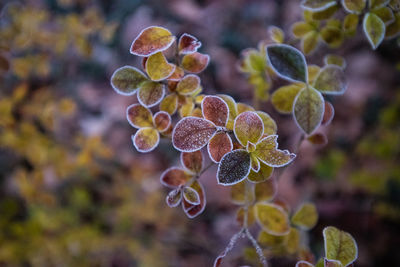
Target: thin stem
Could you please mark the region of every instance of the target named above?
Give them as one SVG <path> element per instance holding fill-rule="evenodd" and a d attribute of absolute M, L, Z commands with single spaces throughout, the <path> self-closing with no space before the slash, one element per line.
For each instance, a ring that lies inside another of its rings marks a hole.
<path fill-rule="evenodd" d="M 246 227 L 245 232 L 245 233 L 247 237 L 251 242 L 254 248 L 255 248 L 258 255 L 261 263 L 265 266 L 268 266 L 268 263 L 266 257 L 264 256 L 262 248 L 259 245 L 248 229 Z"/>

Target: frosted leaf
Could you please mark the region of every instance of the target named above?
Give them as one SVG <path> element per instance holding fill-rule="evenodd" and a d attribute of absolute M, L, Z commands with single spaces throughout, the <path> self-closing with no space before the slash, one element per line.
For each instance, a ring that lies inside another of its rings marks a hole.
<path fill-rule="evenodd" d="M 185 184 L 192 176 L 186 172 L 182 169 L 177 167 L 171 167 L 165 171 L 161 174 L 160 179 L 161 184 L 170 188 L 176 188 L 180 186 Z"/>
<path fill-rule="evenodd" d="M 190 187 L 197 191 L 198 195 L 199 195 L 200 203 L 199 205 L 195 205 L 191 204 L 184 199 L 183 198 L 182 205 L 183 209 L 185 213 L 189 218 L 193 218 L 197 216 L 203 212 L 205 208 L 206 204 L 206 198 L 204 189 L 202 185 L 199 181 L 194 181 Z"/>
<path fill-rule="evenodd" d="M 185 200 L 186 201 L 190 204 L 195 205 L 199 205 L 200 203 L 200 199 L 199 195 L 196 190 L 190 187 L 184 187 L 183 189 L 183 193 L 182 193 Z"/>
<path fill-rule="evenodd" d="M 166 198 L 166 202 L 169 207 L 175 207 L 179 205 L 181 201 L 182 197 L 181 191 L 180 188 L 176 188 L 169 192 L 169 193 Z"/>
<path fill-rule="evenodd" d="M 216 96 L 206 96 L 203 100 L 201 105 L 202 107 L 203 117 L 208 120 L 213 122 L 215 125 L 224 127 L 226 126 L 229 114 L 229 109 L 227 104 L 220 97 Z"/>
<path fill-rule="evenodd" d="M 153 119 L 151 111 L 148 109 L 139 104 L 133 104 L 127 107 L 126 114 L 127 119 L 131 126 L 136 127 L 134 128 L 152 127 L 153 125 Z"/>
<path fill-rule="evenodd" d="M 220 162 L 223 156 L 228 153 L 232 151 L 233 147 L 233 144 L 231 139 L 229 135 L 223 132 L 219 132 L 214 135 L 210 140 L 207 147 L 208 152 L 211 160 L 216 163 Z"/>
<path fill-rule="evenodd" d="M 184 76 L 179 82 L 177 85 L 176 90 L 179 94 L 184 95 L 192 95 L 200 86 L 200 79 L 197 75 L 191 74 Z"/>
<path fill-rule="evenodd" d="M 185 168 L 191 172 L 196 173 L 200 173 L 203 167 L 203 158 L 202 153 L 199 149 L 198 151 L 192 152 L 182 152 L 181 155 L 180 160 L 181 158 L 181 163 Z"/>
<path fill-rule="evenodd" d="M 226 186 L 235 184 L 240 182 L 246 178 L 250 171 L 250 156 L 248 152 L 242 149 L 238 149 L 228 153 L 222 158 L 218 168 L 217 174 L 217 178 L 218 184 L 224 185 Z"/>
<path fill-rule="evenodd" d="M 196 151 L 200 149 L 206 145 L 213 136 L 217 130 L 216 126 L 211 122 L 207 120 L 201 118 L 193 117 L 185 117 L 177 123 L 174 129 L 172 136 L 172 141 L 173 145 L 177 150 L 185 152 L 191 152 Z"/>
<path fill-rule="evenodd" d="M 151 26 L 141 31 L 137 37 L 133 42 L 130 49 L 131 53 L 135 55 L 142 56 L 149 56 L 158 52 L 163 51 L 169 48 L 175 40 L 175 38 L 170 31 L 162 27 L 155 26 Z"/>
<path fill-rule="evenodd" d="M 264 131 L 264 127 L 263 122 L 259 115 L 257 113 L 250 111 L 246 111 L 237 116 L 234 123 L 234 132 L 235 136 L 242 146 L 246 147 L 248 142 L 257 143 L 261 137 Z"/>
<path fill-rule="evenodd" d="M 261 161 L 271 167 L 281 167 L 286 165 L 290 163 L 296 156 L 296 155 L 286 150 L 281 150 L 277 148 L 278 146 L 277 140 L 278 136 L 276 135 L 271 135 L 264 138 L 257 143 L 256 150 L 253 152 L 257 157 Z"/>
<path fill-rule="evenodd" d="M 201 46 L 201 42 L 197 40 L 197 38 L 189 34 L 185 33 L 179 38 L 178 47 L 178 49 L 180 54 L 189 54 L 197 51 L 197 49 Z"/>
<path fill-rule="evenodd" d="M 135 135 L 132 136 L 132 141 L 137 151 L 144 153 L 149 152 L 155 149 L 159 143 L 159 139 L 160 139 L 158 131 L 153 128 L 149 128 L 147 126 L 146 128 L 142 128 L 137 131 Z"/>
<path fill-rule="evenodd" d="M 154 123 L 154 127 L 160 132 L 163 132 L 167 130 L 171 125 L 171 117 L 167 112 L 163 111 L 160 111 L 155 114 L 153 119 Z"/>

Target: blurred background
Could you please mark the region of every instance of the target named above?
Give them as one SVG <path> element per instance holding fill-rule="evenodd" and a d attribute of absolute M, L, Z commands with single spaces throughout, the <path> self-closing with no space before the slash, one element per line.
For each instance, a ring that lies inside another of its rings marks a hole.
<path fill-rule="evenodd" d="M 199 51 L 211 55 L 210 65 L 200 76 L 206 94 L 223 93 L 232 95 L 237 101 L 251 103 L 253 90 L 237 67 L 242 49 L 257 46 L 258 42 L 267 38 L 267 26 L 278 25 L 290 36 L 290 25 L 302 18 L 299 0 L 47 0 L 1 1 L 0 37 L 0 266 L 210 266 L 239 227 L 235 220 L 236 206 L 230 202 L 229 189 L 217 185 L 215 177 L 216 167 L 211 168 L 203 177 L 208 203 L 205 211 L 195 219 L 188 219 L 180 209 L 170 209 L 165 203 L 166 191 L 159 182 L 160 173 L 168 167 L 178 164 L 178 154 L 165 139 L 154 152 L 139 154 L 132 145 L 130 137 L 135 131 L 125 120 L 125 108 L 138 100 L 134 97 L 116 95 L 108 80 L 115 69 L 126 64 L 141 67 L 140 59 L 128 53 L 131 42 L 143 28 L 152 25 L 164 26 L 177 35 L 187 32 L 197 37 L 203 44 Z M 360 33 L 336 51 L 323 46 L 306 59 L 311 63 L 322 65 L 323 54 L 334 52 L 346 58 L 349 87 L 344 95 L 330 99 L 337 110 L 332 124 L 320 130 L 328 134 L 329 144 L 323 147 L 316 147 L 308 143 L 302 144 L 296 160 L 279 180 L 279 198 L 285 199 L 293 208 L 307 199 L 316 203 L 320 217 L 318 224 L 310 233 L 311 248 L 317 257 L 323 255 L 322 229 L 331 224 L 352 234 L 359 245 L 359 258 L 355 266 L 400 266 L 400 99 L 400 50 L 395 40 L 382 43 L 377 51 L 372 51 L 366 39 Z M 269 102 L 259 106 L 277 121 L 281 148 L 293 148 L 300 134 L 291 117 L 280 115 L 272 109 Z M 242 240 L 230 255 L 226 266 L 255 265 L 242 250 L 249 244 Z M 270 266 L 294 266 L 297 259 L 289 257 L 275 257 Z"/>

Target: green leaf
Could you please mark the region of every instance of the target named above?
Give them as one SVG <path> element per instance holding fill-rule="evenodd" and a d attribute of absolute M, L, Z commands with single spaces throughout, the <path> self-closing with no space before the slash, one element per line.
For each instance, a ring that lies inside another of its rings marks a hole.
<path fill-rule="evenodd" d="M 314 130 L 318 128 L 321 123 L 323 117 L 324 111 L 324 100 L 320 92 L 310 87 L 306 87 L 300 91 L 295 100 L 293 112 L 294 117 L 298 127 L 302 130 L 307 134 L 311 134 Z"/>
<path fill-rule="evenodd" d="M 319 33 L 315 31 L 311 31 L 304 36 L 301 41 L 301 48 L 303 52 L 307 55 L 313 52 L 317 47 L 319 42 L 319 38 L 320 34 Z"/>
<path fill-rule="evenodd" d="M 288 45 L 279 44 L 277 45 L 271 45 L 267 46 L 267 59 L 270 65 L 275 72 L 281 77 L 287 80 L 292 81 L 297 81 L 307 83 L 308 79 L 307 74 L 307 66 L 306 61 L 304 55 L 300 51 L 295 48 Z"/>
<path fill-rule="evenodd" d="M 246 151 L 242 149 L 238 149 L 228 153 L 222 158 L 220 163 L 218 167 L 217 176 L 218 184 L 226 186 L 236 184 L 244 180 L 248 175 L 250 171 L 250 154 Z"/>
<path fill-rule="evenodd" d="M 360 14 L 364 9 L 366 6 L 366 0 L 342 0 L 342 4 L 345 9 L 350 13 Z"/>
<path fill-rule="evenodd" d="M 125 95 L 129 96 L 135 94 L 137 89 L 145 82 L 149 79 L 141 71 L 136 68 L 129 66 L 124 66 L 117 69 L 113 74 L 111 78 L 111 84 L 114 90 L 121 95 Z"/>
<path fill-rule="evenodd" d="M 357 259 L 358 255 L 358 250 L 356 242 L 352 236 L 348 233 L 331 226 L 324 228 L 323 232 L 325 247 L 325 257 L 329 260 L 336 260 L 341 262 L 344 267 L 352 263 Z"/>
<path fill-rule="evenodd" d="M 373 49 L 376 49 L 384 39 L 386 27 L 383 21 L 376 15 L 372 13 L 367 13 L 364 18 L 363 25 L 364 32 Z"/>
<path fill-rule="evenodd" d="M 318 220 L 318 215 L 316 207 L 313 203 L 304 203 L 295 213 L 292 217 L 291 220 L 293 224 L 294 225 L 300 227 L 301 229 L 308 230 L 314 227 L 316 224 Z"/>
<path fill-rule="evenodd" d="M 326 9 L 337 4 L 335 0 L 303 0 L 301 4 L 301 7 L 308 10 L 317 11 L 321 11 Z"/>
<path fill-rule="evenodd" d="M 384 25 L 389 25 L 395 21 L 395 17 L 393 12 L 390 8 L 386 7 L 382 7 L 382 8 L 372 10 L 371 12 L 375 14 L 379 17 L 381 18 L 381 20 L 386 24 Z"/>
<path fill-rule="evenodd" d="M 329 26 L 325 26 L 321 31 L 321 36 L 323 41 L 330 46 L 330 47 L 335 48 L 339 47 L 343 42 L 344 38 L 344 35 L 341 29 L 336 27 Z"/>
<path fill-rule="evenodd" d="M 303 87 L 297 84 L 290 84 L 292 85 L 283 86 L 277 89 L 272 95 L 271 103 L 279 113 L 288 114 L 292 113 L 293 109 L 293 104 L 296 97 L 300 90 L 304 88 L 304 85 Z"/>
<path fill-rule="evenodd" d="M 289 220 L 286 212 L 282 207 L 272 203 L 268 203 L 258 202 L 254 207 L 257 221 L 264 231 L 272 235 L 278 236 L 282 236 L 288 234 L 290 230 Z"/>
<path fill-rule="evenodd" d="M 314 82 L 313 87 L 319 91 L 324 94 L 331 94 L 335 95 L 342 94 L 345 92 L 347 86 L 346 83 L 343 70 L 339 67 L 335 65 L 327 65 L 320 71 L 315 81 Z"/>
<path fill-rule="evenodd" d="M 348 14 L 345 18 L 343 24 L 343 29 L 346 36 L 354 36 L 356 33 L 357 28 L 359 20 L 359 16 L 356 14 Z"/>
<path fill-rule="evenodd" d="M 400 12 L 396 12 L 394 15 L 394 22 L 389 25 L 386 27 L 385 38 L 388 39 L 390 39 L 399 36 L 400 32 Z"/>
<path fill-rule="evenodd" d="M 371 9 L 380 8 L 385 6 L 389 4 L 390 0 L 369 0 L 369 8 Z"/>
<path fill-rule="evenodd" d="M 337 55 L 329 54 L 324 57 L 324 61 L 325 65 L 335 65 L 340 67 L 340 68 L 344 70 L 345 69 L 347 65 L 346 60 L 342 57 Z"/>

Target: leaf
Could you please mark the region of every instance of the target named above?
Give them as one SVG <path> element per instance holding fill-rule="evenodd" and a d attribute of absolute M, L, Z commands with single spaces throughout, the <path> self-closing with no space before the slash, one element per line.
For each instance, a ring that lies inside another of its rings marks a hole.
<path fill-rule="evenodd" d="M 176 90 L 180 95 L 192 95 L 200 86 L 200 79 L 197 75 L 191 74 L 184 76 L 179 82 L 177 85 Z"/>
<path fill-rule="evenodd" d="M 282 236 L 288 234 L 290 230 L 289 220 L 287 214 L 283 209 L 283 208 L 275 204 L 259 202 L 254 206 L 256 219 L 259 224 L 263 230 L 269 234 L 278 236 Z"/>
<path fill-rule="evenodd" d="M 123 66 L 123 67 L 116 69 L 111 78 L 111 85 L 115 91 L 119 94 L 129 96 L 135 94 L 137 89 L 145 82 L 149 79 L 141 71 L 136 68 L 129 66 Z"/>
<path fill-rule="evenodd" d="M 231 139 L 229 135 L 223 132 L 218 132 L 211 138 L 208 144 L 207 149 L 211 160 L 216 163 L 219 163 L 224 155 L 232 151 L 233 147 L 233 144 Z"/>
<path fill-rule="evenodd" d="M 184 187 L 183 190 L 183 196 L 185 200 L 186 201 L 190 204 L 195 205 L 199 205 L 200 203 L 200 199 L 199 195 L 196 190 L 190 187 Z"/>
<path fill-rule="evenodd" d="M 352 236 L 348 233 L 331 226 L 324 228 L 323 232 L 325 247 L 325 257 L 329 260 L 337 260 L 341 262 L 345 266 L 346 266 L 352 263 L 357 259 L 358 255 L 358 250 L 356 242 Z"/>
<path fill-rule="evenodd" d="M 310 32 L 315 30 L 315 29 L 312 24 L 306 22 L 300 21 L 302 22 L 297 22 L 293 24 L 291 30 L 294 36 L 298 38 L 302 38 L 303 37 Z"/>
<path fill-rule="evenodd" d="M 139 103 L 144 106 L 147 107 L 152 107 L 160 103 L 163 98 L 165 94 L 165 85 L 156 82 L 152 82 L 148 81 L 150 82 L 145 82 L 140 88 L 137 95 Z"/>
<path fill-rule="evenodd" d="M 189 54 L 197 51 L 198 48 L 201 47 L 201 42 L 197 40 L 197 38 L 189 34 L 185 33 L 179 38 L 178 46 L 178 50 L 180 54 Z"/>
<path fill-rule="evenodd" d="M 257 202 L 268 201 L 272 200 L 275 196 L 277 192 L 277 185 L 275 181 L 276 180 L 272 178 L 264 181 L 264 182 L 257 183 L 256 182 L 254 192 L 255 190 L 255 197 Z M 263 165 L 267 167 L 269 166 L 265 165 Z"/>
<path fill-rule="evenodd" d="M 330 124 L 334 116 L 334 112 L 335 113 L 333 105 L 330 102 L 326 101 L 325 102 L 325 106 L 323 118 L 321 123 L 322 125 L 326 125 Z"/>
<path fill-rule="evenodd" d="M 147 128 L 142 128 L 137 131 L 135 135 L 132 136 L 132 140 L 134 145 L 137 150 L 138 151 L 144 153 L 149 152 L 155 149 L 157 146 L 159 142 L 159 135 L 158 131 L 153 128 L 149 128 L 145 127 Z"/>
<path fill-rule="evenodd" d="M 356 14 L 348 14 L 345 18 L 343 23 L 343 27 L 344 33 L 348 36 L 354 36 L 356 33 L 357 28 L 359 20 L 359 16 Z"/>
<path fill-rule="evenodd" d="M 285 242 L 285 240 L 284 236 L 279 236 L 270 234 L 265 231 L 260 231 L 260 232 L 257 239 L 261 246 L 269 247 L 275 250 L 283 247 Z"/>
<path fill-rule="evenodd" d="M 292 217 L 291 220 L 293 224 L 294 225 L 299 227 L 303 230 L 308 230 L 313 228 L 316 224 L 318 220 L 318 213 L 316 207 L 313 203 L 304 203 L 295 213 Z"/>
<path fill-rule="evenodd" d="M 184 74 L 185 74 L 183 69 L 182 68 L 175 65 L 175 70 L 172 75 L 167 78 L 168 81 L 179 81 L 183 78 Z"/>
<path fill-rule="evenodd" d="M 363 25 L 363 29 L 366 36 L 371 45 L 374 50 L 378 47 L 383 40 L 385 36 L 385 33 L 386 27 L 383 21 L 376 15 L 372 13 L 368 13 L 364 16 Z"/>
<path fill-rule="evenodd" d="M 314 145 L 318 145 L 323 146 L 327 144 L 328 142 L 326 135 L 322 133 L 315 133 L 307 137 L 307 140 Z"/>
<path fill-rule="evenodd" d="M 198 151 L 192 152 L 182 152 L 180 158 L 182 166 L 183 166 L 188 170 L 193 173 L 200 173 L 203 167 L 203 156 L 201 151 L 199 149 Z"/>
<path fill-rule="evenodd" d="M 229 108 L 225 101 L 223 101 L 220 97 L 216 96 L 205 96 L 201 104 L 201 108 L 203 113 L 203 117 L 218 126 L 225 127 L 227 123 L 229 114 Z"/>
<path fill-rule="evenodd" d="M 171 167 L 163 172 L 160 177 L 160 182 L 165 186 L 171 188 L 177 188 L 185 184 L 192 176 L 181 168 L 175 167 Z"/>
<path fill-rule="evenodd" d="M 319 91 L 324 94 L 338 95 L 344 93 L 347 87 L 343 70 L 339 67 L 335 65 L 328 65 L 322 68 L 314 82 L 313 87 Z"/>
<path fill-rule="evenodd" d="M 272 95 L 271 102 L 272 104 L 278 112 L 285 114 L 289 114 L 293 112 L 293 107 L 294 101 L 299 92 L 305 87 L 299 84 L 292 84 L 290 85 L 281 87 L 276 90 Z"/>
<path fill-rule="evenodd" d="M 298 81 L 302 82 L 307 83 L 307 68 L 305 59 L 302 53 L 298 50 L 288 45 L 280 44 L 278 45 L 270 45 L 266 47 L 267 55 L 267 59 L 269 63 L 272 68 L 280 77 L 290 81 Z"/>
<path fill-rule="evenodd" d="M 284 41 L 284 34 L 283 30 L 275 26 L 272 26 L 268 27 L 268 32 L 270 39 L 276 43 L 283 43 Z"/>
<path fill-rule="evenodd" d="M 149 56 L 149 57 L 146 62 L 146 72 L 152 81 L 160 81 L 164 80 L 173 74 L 175 70 L 176 66 L 173 64 L 168 63 L 168 62 L 163 54 L 164 53 L 159 52 Z"/>
<path fill-rule="evenodd" d="M 320 34 L 322 38 L 322 40 L 332 48 L 337 48 L 343 43 L 344 37 L 342 30 L 339 28 L 330 26 L 326 26 L 321 30 Z"/>
<path fill-rule="evenodd" d="M 319 38 L 320 34 L 319 33 L 315 31 L 311 31 L 304 36 L 301 42 L 301 48 L 303 52 L 307 55 L 313 52 L 317 47 L 319 42 Z"/>
<path fill-rule="evenodd" d="M 311 87 L 307 87 L 302 89 L 295 99 L 293 112 L 295 120 L 299 128 L 307 134 L 311 134 L 314 130 L 318 128 L 321 123 L 323 117 L 324 111 L 324 100 L 320 92 Z"/>
<path fill-rule="evenodd" d="M 329 54 L 324 57 L 324 61 L 325 65 L 334 65 L 339 67 L 343 70 L 345 69 L 347 65 L 346 60 L 342 57 L 337 55 Z"/>
<path fill-rule="evenodd" d="M 135 55 L 140 56 L 144 56 L 146 57 L 165 50 L 169 48 L 175 40 L 175 38 L 170 31 L 162 27 L 154 26 L 143 29 L 140 34 L 136 38 L 131 45 L 130 52 Z"/>
<path fill-rule="evenodd" d="M 153 119 L 154 123 L 154 127 L 160 132 L 163 132 L 167 130 L 171 125 L 171 117 L 167 112 L 163 111 L 160 111 L 155 114 Z"/>
<path fill-rule="evenodd" d="M 181 103 L 180 102 L 181 106 L 179 109 L 179 114 L 183 119 L 183 117 L 187 117 L 191 115 L 195 107 L 195 105 L 191 97 L 186 97 L 182 98 L 184 99 Z"/>
<path fill-rule="evenodd" d="M 253 152 L 257 157 L 261 161 L 271 167 L 281 167 L 286 165 L 290 163 L 296 156 L 295 154 L 291 153 L 287 150 L 279 150 L 277 141 L 278 135 L 271 135 L 264 138 L 258 142 L 256 146 L 256 150 Z"/>
<path fill-rule="evenodd" d="M 291 227 L 290 230 L 289 234 L 285 236 L 286 250 L 289 254 L 293 254 L 299 251 L 300 245 L 300 231 L 295 228 Z"/>
<path fill-rule="evenodd" d="M 394 22 L 395 18 L 393 11 L 388 7 L 380 7 L 382 8 L 375 9 L 371 11 L 373 13 L 379 17 L 385 24 L 385 25 L 389 25 Z"/>
<path fill-rule="evenodd" d="M 336 4 L 324 10 L 320 11 L 312 12 L 311 16 L 313 20 L 321 21 L 326 20 L 330 18 L 338 11 L 339 7 L 337 3 Z"/>
<path fill-rule="evenodd" d="M 247 111 L 255 111 L 255 109 L 249 105 L 242 103 L 238 102 L 236 106 L 237 106 L 237 114 L 239 114 L 243 113 Z"/>
<path fill-rule="evenodd" d="M 246 148 L 248 142 L 257 143 L 261 137 L 264 131 L 263 121 L 258 114 L 252 111 L 246 111 L 237 116 L 234 122 L 234 132 L 235 136 L 240 143 Z"/>
<path fill-rule="evenodd" d="M 387 26 L 386 29 L 385 34 L 385 38 L 390 39 L 399 36 L 400 32 L 400 12 L 396 12 L 394 15 L 394 22 Z"/>
<path fill-rule="evenodd" d="M 242 149 L 238 149 L 228 153 L 222 158 L 220 163 L 218 167 L 217 175 L 217 179 L 218 183 L 225 186 L 232 185 L 238 183 L 242 181 L 246 178 L 250 171 L 250 156 L 248 152 Z"/>
<path fill-rule="evenodd" d="M 347 11 L 350 13 L 361 14 L 361 13 L 364 9 L 366 6 L 366 0 L 341 0 L 342 4 L 346 11 Z"/>
<path fill-rule="evenodd" d="M 326 9 L 337 4 L 335 0 L 303 0 L 301 3 L 301 7 L 308 10 L 317 11 L 321 11 Z"/>
<path fill-rule="evenodd" d="M 330 260 L 326 258 L 324 258 L 324 267 L 343 267 L 343 266 L 340 261 L 334 260 Z"/>
<path fill-rule="evenodd" d="M 217 129 L 215 125 L 211 122 L 207 120 L 201 118 L 193 117 L 185 117 L 177 123 L 174 129 L 172 136 L 172 141 L 174 148 L 180 151 L 185 152 L 193 152 L 198 150 L 205 146 L 213 136 Z"/>
<path fill-rule="evenodd" d="M 307 69 L 308 70 L 309 84 L 312 84 L 314 81 L 320 70 L 320 67 L 316 65 L 309 65 Z"/>
<path fill-rule="evenodd" d="M 369 7 L 370 9 L 379 8 L 383 7 L 389 4 L 390 2 L 390 0 L 369 0 Z"/>
<path fill-rule="evenodd" d="M 254 155 L 250 154 L 251 163 L 250 161 L 251 169 L 251 171 L 258 172 L 260 169 L 260 162 Z M 251 142 L 247 143 L 250 144 L 250 143 Z M 248 152 L 250 151 L 248 150 L 247 150 Z"/>
<path fill-rule="evenodd" d="M 253 182 L 254 183 L 259 183 L 264 181 L 270 178 L 272 174 L 274 168 L 267 165 L 261 162 L 260 163 L 260 168 L 258 172 L 251 170 L 248 176 L 249 181 Z"/>
<path fill-rule="evenodd" d="M 178 96 L 174 93 L 169 95 L 168 95 L 161 101 L 160 106 L 160 110 L 168 113 L 171 115 L 172 115 L 176 112 L 178 105 Z"/>
<path fill-rule="evenodd" d="M 134 128 L 152 127 L 153 125 L 153 117 L 151 111 L 148 109 L 139 104 L 133 104 L 127 107 L 126 114 L 127 119 L 131 126 L 136 127 Z"/>
<path fill-rule="evenodd" d="M 314 265 L 306 261 L 299 261 L 297 262 L 295 267 L 314 267 Z"/>
<path fill-rule="evenodd" d="M 223 99 L 228 106 L 229 110 L 229 114 L 228 121 L 226 125 L 226 128 L 230 130 L 233 130 L 234 126 L 234 121 L 238 113 L 237 109 L 237 105 L 235 101 L 231 96 L 222 94 L 217 95 L 217 96 Z"/>
<path fill-rule="evenodd" d="M 230 194 L 232 202 L 238 205 L 243 205 L 247 202 L 248 203 L 252 203 L 254 200 L 254 189 L 252 185 L 246 189 L 246 180 L 239 183 L 232 185 Z M 246 190 L 250 190 L 247 193 Z M 246 197 L 248 198 L 246 201 Z"/>
<path fill-rule="evenodd" d="M 192 73 L 199 73 L 203 71 L 207 66 L 209 62 L 209 55 L 198 53 L 200 52 L 196 52 L 189 54 L 185 55 L 182 59 L 181 66 L 185 71 Z"/>
<path fill-rule="evenodd" d="M 180 188 L 176 188 L 169 192 L 166 198 L 166 202 L 169 207 L 175 207 L 179 205 L 181 203 L 182 197 Z"/>
<path fill-rule="evenodd" d="M 276 134 L 277 130 L 277 126 L 275 121 L 272 119 L 270 115 L 265 112 L 261 111 L 256 111 L 257 115 L 261 118 L 263 122 L 264 130 L 263 135 L 269 135 Z"/>
<path fill-rule="evenodd" d="M 189 218 L 193 218 L 199 215 L 204 211 L 206 204 L 206 197 L 205 195 L 203 186 L 198 181 L 194 181 L 190 187 L 197 191 L 197 192 L 199 196 L 200 203 L 199 205 L 195 205 L 191 204 L 183 199 L 182 203 L 183 209 L 185 213 Z"/>

